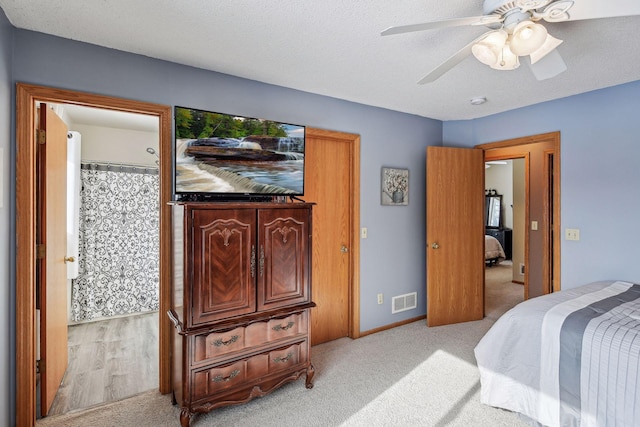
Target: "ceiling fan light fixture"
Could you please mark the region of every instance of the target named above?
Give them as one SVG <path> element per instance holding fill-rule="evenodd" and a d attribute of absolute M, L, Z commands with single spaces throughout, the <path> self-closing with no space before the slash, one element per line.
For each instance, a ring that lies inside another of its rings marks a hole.
<path fill-rule="evenodd" d="M 472 52 L 475 57 L 481 62 L 486 65 L 490 66 L 496 63 L 498 59 L 498 49 L 494 46 L 488 43 L 479 42 L 472 46 Z"/>
<path fill-rule="evenodd" d="M 543 46 L 548 35 L 546 28 L 542 25 L 526 20 L 517 24 L 513 31 L 510 40 L 510 48 L 513 53 L 518 56 L 527 56 L 534 52 Z"/>
<path fill-rule="evenodd" d="M 503 47 L 507 39 L 508 35 L 505 30 L 496 30 L 490 32 L 481 40 L 472 46 L 472 53 L 478 60 L 486 65 L 492 66 L 499 61 L 500 51 Z"/>
<path fill-rule="evenodd" d="M 520 64 L 518 56 L 513 53 L 510 48 L 508 44 L 505 44 L 501 50 L 499 55 L 498 60 L 495 64 L 491 65 L 491 68 L 498 70 L 513 70 L 519 68 Z"/>

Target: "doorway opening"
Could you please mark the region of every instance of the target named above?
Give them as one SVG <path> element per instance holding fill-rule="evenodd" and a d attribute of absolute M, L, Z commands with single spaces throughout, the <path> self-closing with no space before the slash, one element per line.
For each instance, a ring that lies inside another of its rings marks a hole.
<path fill-rule="evenodd" d="M 517 203 L 524 211 L 517 223 L 522 225 L 522 232 L 514 233 L 518 239 L 522 239 L 524 249 L 521 257 L 514 266 L 514 277 L 523 276 L 524 299 L 541 295 L 560 290 L 560 132 L 547 133 L 475 146 L 484 150 L 485 162 L 523 159 L 523 200 Z M 521 248 L 516 240 L 515 249 Z"/>
<path fill-rule="evenodd" d="M 35 303 L 36 285 L 36 185 L 38 175 L 36 165 L 36 119 L 37 103 L 70 104 L 116 111 L 137 113 L 153 117 L 157 120 L 159 140 L 158 155 L 160 180 L 159 245 L 160 257 L 159 276 L 158 346 L 159 360 L 158 387 L 161 393 L 168 393 L 170 389 L 170 365 L 171 327 L 167 318 L 161 315 L 167 311 L 171 297 L 170 290 L 171 267 L 170 258 L 170 213 L 168 203 L 171 198 L 171 108 L 167 106 L 25 84 L 17 84 L 16 161 L 16 266 L 16 351 L 20 357 L 16 359 L 16 401 L 20 403 L 16 408 L 16 421 L 18 425 L 34 425 L 36 409 L 36 362 L 37 358 L 36 309 Z"/>
<path fill-rule="evenodd" d="M 495 319 L 524 299 L 524 276 L 525 272 L 524 253 L 524 220 L 526 193 L 525 182 L 525 158 L 493 160 L 485 163 L 485 240 L 485 317 Z M 488 215 L 490 207 L 496 205 L 497 217 Z M 489 201 L 497 202 L 490 205 Z"/>
<path fill-rule="evenodd" d="M 67 337 L 61 345 L 68 358 L 68 363 L 62 363 L 63 380 L 57 385 L 47 376 L 48 386 L 54 388 L 45 397 L 40 389 L 35 396 L 40 397 L 37 417 L 57 415 L 132 396 L 158 387 L 159 231 L 159 148 L 158 119 L 152 116 L 69 104 L 46 104 L 48 108 L 67 126 L 67 187 L 66 220 L 67 254 L 67 288 L 62 297 L 67 307 L 56 308 L 53 318 L 62 320 L 61 328 L 67 325 Z M 38 366 L 49 366 L 62 358 L 58 348 L 37 354 Z M 52 338 L 44 335 L 48 329 L 39 328 L 37 342 L 41 351 Z M 63 226 L 47 218 L 47 228 Z M 41 376 L 47 373 L 41 371 L 37 377 L 37 387 L 42 388 Z M 40 309 L 36 313 L 42 322 L 43 317 Z M 47 135 L 54 131 L 47 126 Z"/>

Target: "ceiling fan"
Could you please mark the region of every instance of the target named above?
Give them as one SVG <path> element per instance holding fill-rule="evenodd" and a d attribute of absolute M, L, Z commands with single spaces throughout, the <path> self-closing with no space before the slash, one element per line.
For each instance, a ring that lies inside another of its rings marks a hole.
<path fill-rule="evenodd" d="M 551 36 L 539 21 L 556 22 L 583 20 L 640 14 L 640 1 L 633 0 L 483 0 L 483 15 L 479 16 L 392 27 L 382 31 L 381 35 L 385 36 L 389 35 L 459 26 L 487 26 L 490 30 L 466 45 L 443 63 L 434 69 L 417 83 L 422 84 L 433 82 L 472 54 L 481 62 L 497 70 L 512 70 L 520 67 L 520 57 L 530 57 L 531 70 L 538 81 L 554 77 L 567 69 L 566 65 L 556 49 L 563 41 Z"/>

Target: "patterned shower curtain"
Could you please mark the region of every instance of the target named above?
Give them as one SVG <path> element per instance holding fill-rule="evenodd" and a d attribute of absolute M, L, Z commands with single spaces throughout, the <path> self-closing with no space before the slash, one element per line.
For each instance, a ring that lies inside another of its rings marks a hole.
<path fill-rule="evenodd" d="M 72 281 L 72 294 L 71 309 L 73 322 L 80 322 L 98 318 L 156 310 L 159 308 L 159 181 L 158 170 L 153 168 L 98 164 L 81 164 L 81 173 L 79 251 L 79 277 Z"/>

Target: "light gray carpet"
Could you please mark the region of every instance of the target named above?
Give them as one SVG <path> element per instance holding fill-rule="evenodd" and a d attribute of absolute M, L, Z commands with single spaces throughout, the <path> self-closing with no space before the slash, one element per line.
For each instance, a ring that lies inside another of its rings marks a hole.
<path fill-rule="evenodd" d="M 491 305 L 487 299 L 487 316 L 484 320 L 454 325 L 429 328 L 421 321 L 353 340 L 346 338 L 312 347 L 312 359 L 316 368 L 315 387 L 310 390 L 305 388 L 303 379 L 289 384 L 269 395 L 239 406 L 218 409 L 194 419 L 193 426 L 452 426 L 527 426 L 515 414 L 483 405 L 479 401 L 479 377 L 472 349 L 494 322 L 500 311 L 515 300 L 512 294 L 510 303 L 500 301 L 499 292 L 488 289 L 494 285 L 521 291 L 523 286 L 500 282 L 498 273 L 503 271 L 499 265 L 489 270 L 487 278 L 487 297 L 491 292 Z M 170 403 L 170 398 L 153 391 L 124 400 L 75 413 L 50 417 L 37 422 L 37 426 L 179 426 L 179 409 Z"/>

